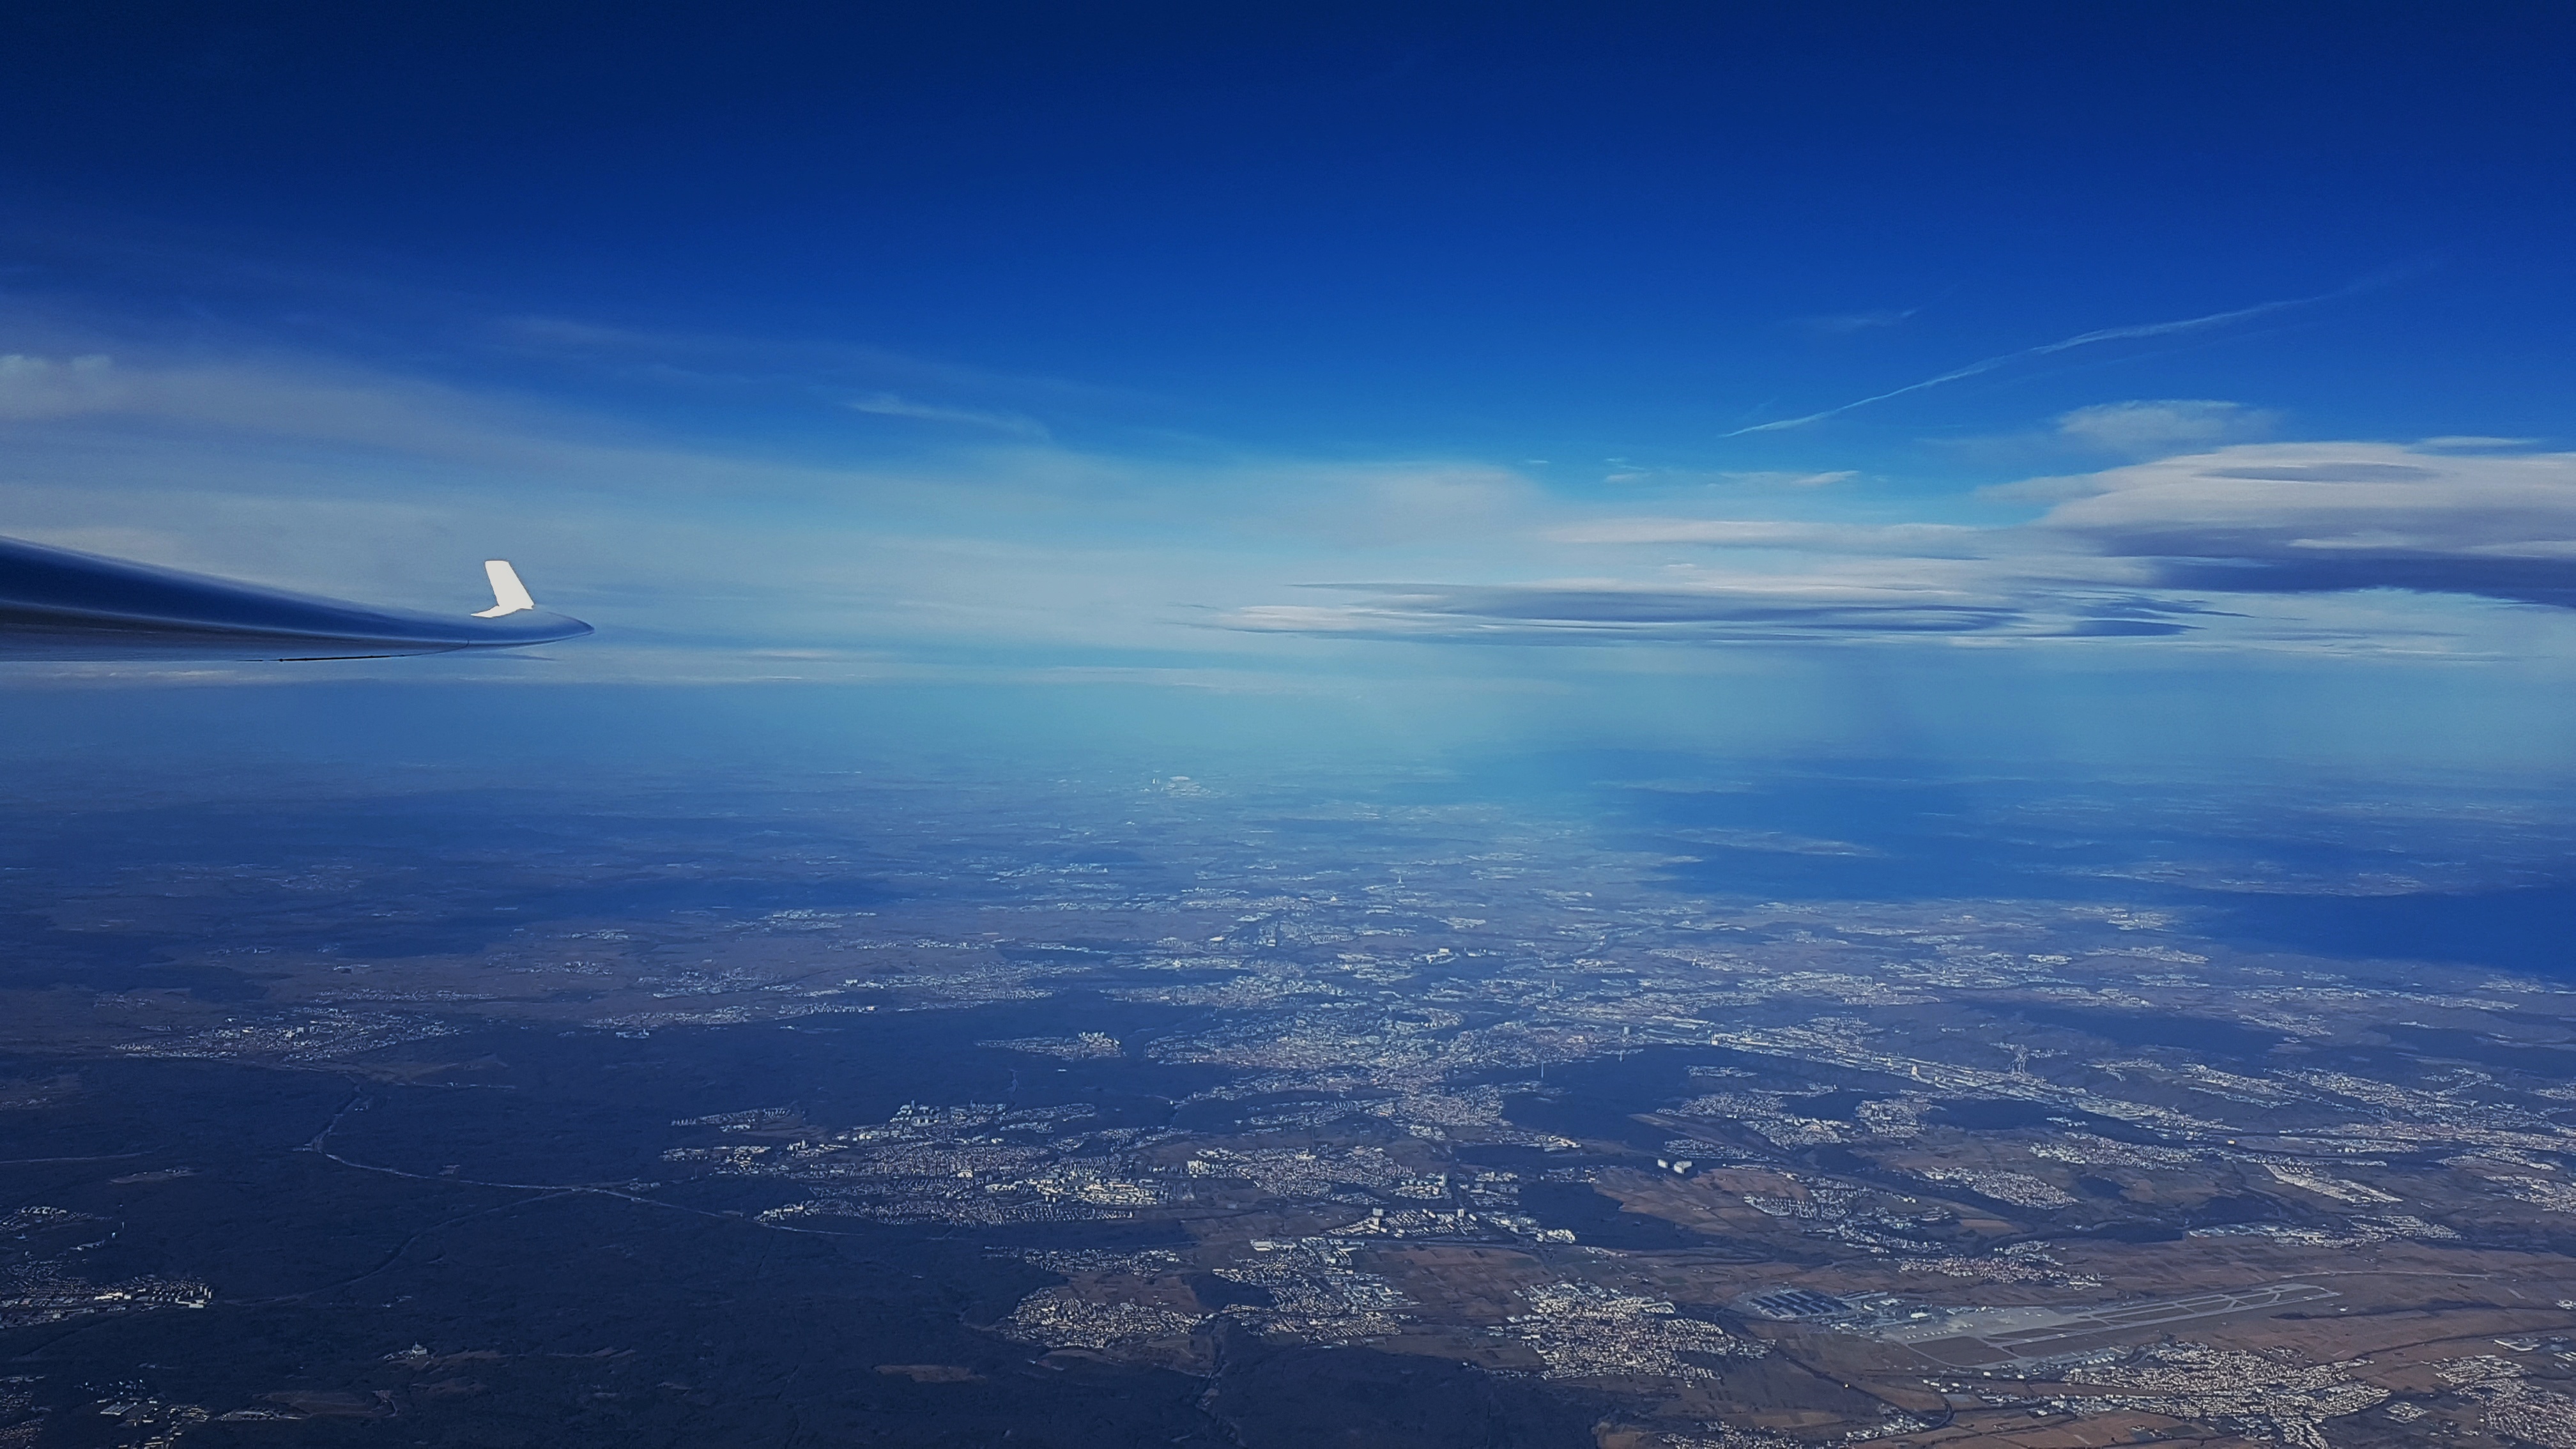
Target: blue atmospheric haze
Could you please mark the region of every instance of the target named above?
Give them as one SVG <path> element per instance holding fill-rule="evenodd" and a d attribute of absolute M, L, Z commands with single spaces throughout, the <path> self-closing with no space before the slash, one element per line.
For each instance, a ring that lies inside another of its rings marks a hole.
<path fill-rule="evenodd" d="M 850 742 L 1008 762 L 1105 749 L 1156 767 L 1589 749 L 2222 769 L 2565 773 L 2576 657 L 2575 15 L 2542 5 L 204 5 L 17 6 L 0 28 L 0 533 L 318 591 L 462 612 L 494 555 L 600 636 L 530 657 L 318 667 L 16 667 L 0 700 L 22 760 L 92 750 L 551 760 L 564 753 L 804 758 Z"/>

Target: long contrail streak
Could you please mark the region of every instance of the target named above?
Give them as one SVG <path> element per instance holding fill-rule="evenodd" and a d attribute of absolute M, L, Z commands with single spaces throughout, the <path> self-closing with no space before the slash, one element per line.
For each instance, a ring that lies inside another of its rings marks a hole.
<path fill-rule="evenodd" d="M 1986 373 L 2020 360 L 2050 355 L 2102 342 L 2163 336 L 2224 326 L 2274 312 L 2309 305 L 2346 294 L 2356 288 L 2350 287 L 2315 296 L 2280 300 L 2190 319 L 2101 329 L 1980 361 L 1931 378 L 1811 414 L 1741 427 L 1719 436 L 1725 437 L 1798 428 L 1873 404 Z"/>

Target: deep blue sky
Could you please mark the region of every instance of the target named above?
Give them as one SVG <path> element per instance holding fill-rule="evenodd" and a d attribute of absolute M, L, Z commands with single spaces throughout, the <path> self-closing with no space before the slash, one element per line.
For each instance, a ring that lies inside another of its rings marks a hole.
<path fill-rule="evenodd" d="M 2576 12 L 2529 5 L 1072 6 L 97 5 L 22 7 L 0 23 L 0 295 L 8 531 L 341 590 L 424 591 L 485 549 L 514 550 L 604 624 L 619 678 L 686 674 L 729 650 L 912 670 L 1130 670 L 1165 684 L 1448 674 L 1579 693 L 1612 676 L 1775 670 L 1800 650 L 1866 647 L 1887 690 L 1998 691 L 1988 653 L 1951 683 L 1917 646 L 2044 638 L 2053 654 L 2200 677 L 2359 655 L 2558 674 L 2576 381 Z M 2339 485 L 2418 477 L 2415 495 L 2288 496 L 2324 468 Z M 1780 424 L 1964 370 L 1964 376 L 1792 427 Z M 1891 524 L 1975 526 L 1975 537 L 1849 532 Z M 1741 522 L 1846 530 L 1746 541 Z"/>
<path fill-rule="evenodd" d="M 1945 430 L 2122 395 L 2217 396 L 2294 410 L 2313 429 L 2381 433 L 2550 432 L 2569 388 L 2576 17 L 2549 5 L 1089 6 L 96 5 L 23 8 L 0 55 L 7 188 L 24 228 L 104 229 L 471 294 L 493 305 L 723 334 L 856 340 L 937 359 L 1160 394 L 1146 420 L 1292 446 L 1635 450 L 1727 462 L 1710 434 L 2088 329 L 2210 313 L 2395 275 L 2387 289 L 2094 375 L 2013 381 L 1852 420 L 1863 436 Z M 1802 321 L 1912 312 L 1902 324 L 1838 333 Z"/>

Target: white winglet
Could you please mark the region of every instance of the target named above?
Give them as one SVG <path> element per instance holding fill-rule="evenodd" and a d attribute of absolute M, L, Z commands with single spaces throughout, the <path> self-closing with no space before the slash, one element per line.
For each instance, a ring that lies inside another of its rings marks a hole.
<path fill-rule="evenodd" d="M 523 611 L 533 610 L 537 606 L 509 562 L 489 559 L 485 564 L 486 573 L 495 598 L 494 608 L 474 613 L 477 618 L 496 618 Z"/>

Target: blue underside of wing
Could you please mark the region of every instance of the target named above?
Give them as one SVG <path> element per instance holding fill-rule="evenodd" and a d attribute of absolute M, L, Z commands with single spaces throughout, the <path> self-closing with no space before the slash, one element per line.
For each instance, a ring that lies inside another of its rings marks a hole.
<path fill-rule="evenodd" d="M 272 660 L 382 657 L 516 647 L 573 638 L 593 632 L 583 621 L 543 610 L 525 610 L 498 618 L 454 617 L 374 607 L 271 589 L 0 538 L 0 659 L 104 660 L 133 659 Z"/>

